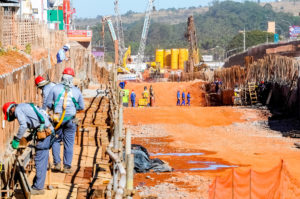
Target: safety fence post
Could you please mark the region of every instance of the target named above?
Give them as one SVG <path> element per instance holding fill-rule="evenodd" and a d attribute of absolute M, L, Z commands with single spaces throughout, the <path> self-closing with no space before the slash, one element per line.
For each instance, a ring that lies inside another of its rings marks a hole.
<path fill-rule="evenodd" d="M 234 168 L 232 168 L 232 199 L 234 199 Z"/>
<path fill-rule="evenodd" d="M 250 169 L 250 187 L 249 185 L 250 191 L 250 199 L 252 198 L 252 183 L 251 185 L 252 181 L 251 183 L 252 179 L 252 169 Z"/>
<path fill-rule="evenodd" d="M 215 182 L 214 196 L 213 199 L 215 199 L 216 195 L 217 183 L 218 177 L 217 175 Z"/>

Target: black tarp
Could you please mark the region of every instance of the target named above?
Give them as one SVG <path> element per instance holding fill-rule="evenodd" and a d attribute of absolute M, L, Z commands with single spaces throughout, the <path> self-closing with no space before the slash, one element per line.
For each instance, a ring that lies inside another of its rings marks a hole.
<path fill-rule="evenodd" d="M 148 172 L 151 170 L 153 170 L 155 172 L 169 172 L 173 170 L 170 166 L 158 158 L 150 159 L 150 156 L 146 148 L 140 145 L 132 144 L 132 154 L 134 154 L 134 168 L 135 172 L 139 173 L 143 173 Z"/>

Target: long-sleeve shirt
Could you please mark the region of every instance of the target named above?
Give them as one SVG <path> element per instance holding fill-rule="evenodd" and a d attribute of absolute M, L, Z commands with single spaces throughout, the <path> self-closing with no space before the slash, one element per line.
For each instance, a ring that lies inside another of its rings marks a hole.
<path fill-rule="evenodd" d="M 185 98 L 185 94 L 186 93 L 182 92 L 182 97 L 183 101 Z"/>
<path fill-rule="evenodd" d="M 37 129 L 41 124 L 40 120 L 38 116 L 30 104 L 22 103 L 24 104 L 19 104 L 16 106 L 15 113 L 14 113 L 19 123 L 19 129 L 17 134 L 16 137 L 20 139 L 22 138 L 27 129 Z M 53 127 L 49 120 L 49 117 L 45 111 L 35 106 L 38 112 L 44 117 L 45 123 L 45 127 L 49 127 L 52 131 L 53 129 Z"/>
<path fill-rule="evenodd" d="M 187 94 L 187 98 L 189 101 L 191 97 L 189 93 Z"/>
<path fill-rule="evenodd" d="M 82 94 L 78 88 L 76 87 L 72 87 L 68 93 L 67 98 L 67 103 L 65 116 L 74 116 L 76 115 L 76 111 L 83 110 L 84 108 L 84 102 Z M 46 101 L 46 105 L 49 109 L 53 109 L 54 107 L 54 112 L 60 114 L 63 112 L 64 93 L 64 85 L 62 84 L 58 84 L 52 88 L 48 96 Z M 77 109 L 72 99 L 72 97 L 74 98 L 77 103 L 78 103 L 79 107 Z M 62 94 L 56 106 L 55 108 L 54 105 L 54 104 L 58 98 L 61 93 L 63 93 Z"/>
<path fill-rule="evenodd" d="M 136 95 L 133 91 L 130 96 L 131 100 L 131 101 L 135 101 L 136 97 Z"/>
<path fill-rule="evenodd" d="M 177 99 L 180 99 L 180 92 L 178 90 L 177 95 Z"/>
<path fill-rule="evenodd" d="M 42 107 L 45 111 L 47 107 L 46 105 L 46 101 L 49 94 L 51 90 L 56 84 L 55 84 L 51 82 L 49 84 L 45 85 L 42 89 L 43 103 Z"/>
<path fill-rule="evenodd" d="M 56 56 L 57 58 L 57 63 L 61 63 L 62 61 L 66 59 L 66 54 L 64 49 L 60 49 L 57 54 Z"/>

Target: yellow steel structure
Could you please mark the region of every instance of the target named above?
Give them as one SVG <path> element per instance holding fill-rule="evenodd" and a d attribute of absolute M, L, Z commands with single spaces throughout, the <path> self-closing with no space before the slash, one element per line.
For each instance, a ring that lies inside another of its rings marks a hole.
<path fill-rule="evenodd" d="M 171 49 L 165 49 L 164 54 L 164 66 L 165 68 L 170 69 L 171 67 Z"/>
<path fill-rule="evenodd" d="M 188 49 L 181 48 L 183 49 L 179 49 L 179 61 L 178 68 L 183 70 L 184 68 L 184 64 L 187 60 L 188 62 Z"/>
<path fill-rule="evenodd" d="M 156 49 L 156 60 L 155 58 L 156 63 L 159 63 L 161 69 L 162 68 L 164 67 L 164 50 L 162 49 Z"/>
<path fill-rule="evenodd" d="M 176 70 L 178 69 L 178 63 L 179 53 L 179 49 L 172 49 L 171 52 L 171 69 Z"/>
<path fill-rule="evenodd" d="M 124 55 L 123 60 L 122 66 L 125 67 L 126 67 L 127 63 L 131 56 L 131 47 L 130 45 Z"/>

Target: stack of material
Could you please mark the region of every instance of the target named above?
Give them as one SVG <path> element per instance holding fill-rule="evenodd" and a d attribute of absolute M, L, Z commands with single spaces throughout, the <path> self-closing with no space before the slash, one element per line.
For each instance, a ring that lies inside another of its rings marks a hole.
<path fill-rule="evenodd" d="M 234 66 L 229 68 L 225 68 L 215 71 L 215 78 L 219 78 L 222 80 L 224 88 L 234 88 L 235 85 L 239 85 L 246 84 L 246 82 L 255 82 L 257 83 L 261 81 L 276 83 L 280 85 L 288 85 L 292 82 L 294 75 L 298 73 L 300 67 L 300 63 L 295 59 L 288 57 L 277 55 L 266 55 L 264 58 L 260 59 L 255 62 L 251 64 L 246 68 L 239 66 Z"/>

